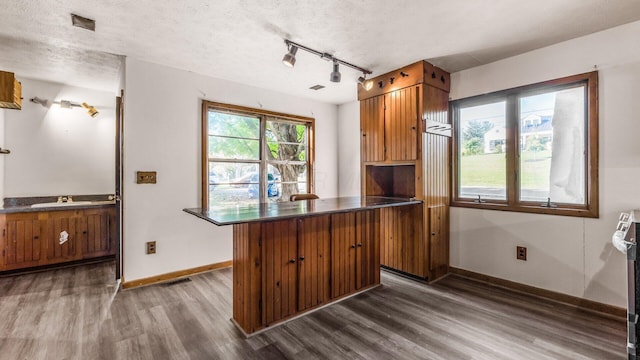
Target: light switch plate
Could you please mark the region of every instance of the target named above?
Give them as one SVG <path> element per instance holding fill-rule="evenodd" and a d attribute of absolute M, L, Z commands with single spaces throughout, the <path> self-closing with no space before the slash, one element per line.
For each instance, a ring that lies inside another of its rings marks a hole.
<path fill-rule="evenodd" d="M 156 171 L 137 171 L 136 174 L 136 183 L 139 184 L 156 184 L 157 176 L 155 175 L 157 175 Z"/>

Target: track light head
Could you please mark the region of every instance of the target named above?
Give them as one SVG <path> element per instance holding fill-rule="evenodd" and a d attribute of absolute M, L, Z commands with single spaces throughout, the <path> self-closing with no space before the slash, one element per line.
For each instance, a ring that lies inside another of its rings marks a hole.
<path fill-rule="evenodd" d="M 364 74 L 358 78 L 358 83 L 367 91 L 371 90 L 373 86 L 373 81 L 371 80 L 367 80 L 366 78 L 366 74 Z"/>
<path fill-rule="evenodd" d="M 339 83 L 341 80 L 341 75 L 339 71 L 339 66 L 338 62 L 334 61 L 333 66 L 333 70 L 330 76 L 330 81 L 333 82 Z"/>
<path fill-rule="evenodd" d="M 46 108 L 47 106 L 48 108 L 48 100 L 44 99 L 41 99 L 37 97 L 35 97 L 29 100 L 34 103 L 39 104 Z"/>
<path fill-rule="evenodd" d="M 81 105 L 83 108 L 87 110 L 87 114 L 93 118 L 95 118 L 99 113 L 99 111 L 94 107 L 90 105 L 85 102 L 84 101 Z"/>
<path fill-rule="evenodd" d="M 298 47 L 294 45 L 290 44 L 289 46 L 288 44 L 289 49 L 287 53 L 288 54 L 285 54 L 282 61 L 284 65 L 288 66 L 289 67 L 294 67 L 296 60 L 295 56 L 298 49 Z"/>

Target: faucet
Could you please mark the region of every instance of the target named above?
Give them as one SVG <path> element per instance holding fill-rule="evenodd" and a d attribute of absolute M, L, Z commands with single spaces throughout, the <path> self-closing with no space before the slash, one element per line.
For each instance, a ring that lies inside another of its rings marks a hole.
<path fill-rule="evenodd" d="M 58 196 L 57 201 L 57 203 L 61 203 L 63 202 L 63 198 L 62 196 Z"/>
<path fill-rule="evenodd" d="M 67 202 L 71 203 L 72 201 L 73 203 L 73 199 L 72 196 L 68 195 L 70 196 L 67 196 Z"/>

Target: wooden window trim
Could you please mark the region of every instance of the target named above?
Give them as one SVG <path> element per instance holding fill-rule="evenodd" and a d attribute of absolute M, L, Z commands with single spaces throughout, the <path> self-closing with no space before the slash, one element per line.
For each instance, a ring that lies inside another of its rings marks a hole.
<path fill-rule="evenodd" d="M 599 108 L 598 87 L 598 71 L 580 74 L 496 92 L 452 101 L 450 105 L 450 112 L 454 129 L 454 134 L 452 144 L 452 187 L 451 206 L 482 209 L 569 216 L 593 218 L 599 218 L 599 183 L 598 154 L 599 150 L 598 137 Z M 518 162 L 517 153 L 519 137 L 513 119 L 517 119 L 517 114 L 513 114 L 514 108 L 510 104 L 508 98 L 536 91 L 545 92 L 579 83 L 584 83 L 586 87 L 586 101 L 585 108 L 587 115 L 585 142 L 586 155 L 585 168 L 585 205 L 567 204 L 559 204 L 554 208 L 541 207 L 539 202 L 527 202 L 519 200 Z M 506 159 L 507 185 L 506 183 L 507 200 L 497 200 L 487 199 L 482 203 L 478 203 L 472 199 L 459 197 L 459 161 L 458 157 L 460 144 L 458 131 L 459 127 L 458 109 L 461 104 L 467 105 L 487 103 L 501 98 L 507 101 L 506 145 L 507 145 Z"/>
<path fill-rule="evenodd" d="M 308 127 L 308 173 L 307 192 L 314 193 L 314 178 L 315 140 L 315 119 L 313 118 L 247 107 L 204 100 L 203 99 L 202 104 L 201 129 L 201 203 L 202 208 L 208 208 L 209 204 L 209 198 L 208 194 L 209 190 L 208 177 L 209 170 L 208 145 L 208 110 L 223 111 L 252 116 L 265 117 L 275 117 L 281 120 L 288 120 L 298 123 L 306 123 Z M 261 139 L 260 154 L 260 159 L 257 163 L 267 162 L 263 158 L 263 145 Z M 264 125 L 265 122 L 261 119 L 260 129 L 262 138 L 265 132 Z M 257 162 L 254 160 L 241 160 L 238 162 Z"/>

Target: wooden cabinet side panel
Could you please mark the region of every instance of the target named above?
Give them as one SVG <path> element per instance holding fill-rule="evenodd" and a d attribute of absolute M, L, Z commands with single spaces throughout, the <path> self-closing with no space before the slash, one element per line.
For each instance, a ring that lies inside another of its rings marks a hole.
<path fill-rule="evenodd" d="M 361 143 L 361 161 L 365 162 L 376 161 L 384 161 L 385 132 L 384 111 L 384 96 L 378 96 L 360 102 Z"/>
<path fill-rule="evenodd" d="M 258 330 L 264 327 L 263 317 L 261 310 L 262 282 L 262 263 L 260 241 L 260 224 L 235 224 L 233 232 L 233 317 L 237 324 L 243 328 L 245 332 L 250 333 Z"/>
<path fill-rule="evenodd" d="M 330 287 L 330 264 L 331 257 L 330 250 L 330 219 L 329 215 L 309 217 L 298 220 L 298 232 L 299 236 L 298 245 L 299 272 L 298 277 L 298 311 L 300 311 L 323 304 L 329 300 L 331 296 Z"/>

